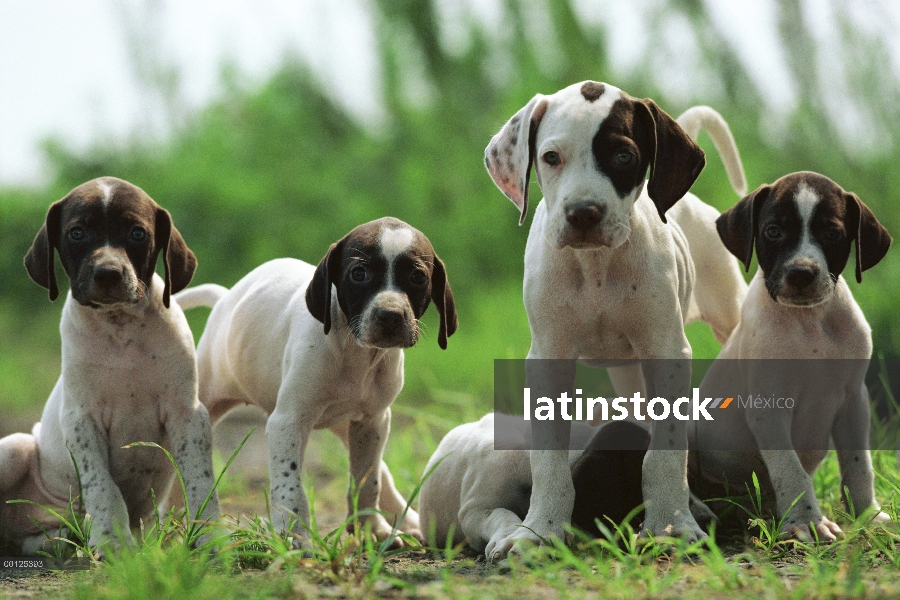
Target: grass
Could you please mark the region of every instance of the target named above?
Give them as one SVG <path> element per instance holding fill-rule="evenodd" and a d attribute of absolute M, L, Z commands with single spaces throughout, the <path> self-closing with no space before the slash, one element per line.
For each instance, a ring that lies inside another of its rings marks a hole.
<path fill-rule="evenodd" d="M 0 574 L 0 597 L 60 597 L 96 600 L 119 598 L 285 598 L 342 597 L 433 598 L 682 597 L 851 597 L 900 595 L 900 538 L 896 526 L 878 529 L 840 503 L 840 479 L 835 456 L 829 456 L 813 480 L 824 514 L 842 526 L 846 535 L 836 543 L 819 545 L 781 541 L 776 523 L 758 507 L 739 517 L 737 530 L 718 533 L 705 543 L 664 546 L 638 543 L 629 526 L 603 522 L 604 539 L 579 541 L 575 546 L 538 548 L 494 566 L 464 547 L 390 549 L 373 541 L 354 516 L 346 517 L 347 454 L 341 443 L 329 432 L 315 432 L 303 477 L 311 502 L 310 551 L 299 551 L 269 526 L 264 478 L 247 470 L 228 471 L 231 461 L 216 457 L 218 494 L 226 517 L 218 524 L 232 533 L 216 538 L 216 552 L 191 547 L 206 525 L 173 512 L 157 522 L 145 524 L 135 546 L 114 551 L 91 571 L 5 579 Z M 466 308 L 467 320 L 445 352 L 438 349 L 433 333 L 406 354 L 407 385 L 393 406 L 392 430 L 385 456 L 400 491 L 414 497 L 426 462 L 443 435 L 455 425 L 477 419 L 491 408 L 492 358 L 524 356 L 529 337 L 524 316 L 506 306 L 513 300 L 521 307 L 519 285 L 482 295 L 480 303 Z M 30 419 L 45 399 L 59 371 L 53 362 L 24 371 L 12 367 L 6 375 L 20 382 L 12 387 L 32 396 L 3 406 Z M 896 523 L 900 504 L 900 481 L 893 452 L 875 452 L 877 496 Z M 64 545 L 86 554 L 87 524 L 75 507 L 63 517 L 72 524 Z M 687 331 L 697 357 L 714 357 L 718 349 L 707 329 L 693 324 Z M 17 345 L 16 359 L 38 366 L 43 354 L 28 351 L 29 335 L 9 336 Z M 204 312 L 191 317 L 194 331 L 201 332 Z M 0 329 L 12 331 L 17 324 L 0 322 Z M 59 362 L 56 350 L 41 350 Z M 46 343 L 47 334 L 34 343 L 34 348 Z"/>
<path fill-rule="evenodd" d="M 354 515 L 343 519 L 346 457 L 334 436 L 321 436 L 322 460 L 339 462 L 326 469 L 311 463 L 306 480 L 311 502 L 310 550 L 298 550 L 270 527 L 265 506 L 250 516 L 223 517 L 222 526 L 232 532 L 215 540 L 216 552 L 190 547 L 205 525 L 173 513 L 147 528 L 135 546 L 116 550 L 89 572 L 56 574 L 55 585 L 46 590 L 47 576 L 0 582 L 0 596 L 16 597 L 16 586 L 45 595 L 96 600 L 111 598 L 175 598 L 414 597 L 442 598 L 671 597 L 749 596 L 834 597 L 895 596 L 900 593 L 900 536 L 895 525 L 879 529 L 868 524 L 866 514 L 854 519 L 853 511 L 840 505 L 840 479 L 835 456 L 829 456 L 813 480 L 825 514 L 840 524 L 846 535 L 836 543 L 816 545 L 779 540 L 777 523 L 760 511 L 749 511 L 738 534 L 714 534 L 710 540 L 690 545 L 680 541 L 665 545 L 638 542 L 628 524 L 602 523 L 603 539 L 579 539 L 571 548 L 559 545 L 535 549 L 496 565 L 488 565 L 481 556 L 461 547 L 391 549 L 374 541 Z M 422 452 L 417 433 L 439 427 L 430 419 L 405 415 L 410 422 L 392 434 L 390 464 L 424 465 L 429 455 Z M 893 453 L 875 452 L 877 496 L 896 523 L 900 506 L 900 482 Z M 223 506 L 228 495 L 263 495 L 239 482 L 245 475 L 225 472 L 230 461 L 217 461 Z M 395 473 L 400 489 L 415 498 L 421 473 L 411 477 Z"/>

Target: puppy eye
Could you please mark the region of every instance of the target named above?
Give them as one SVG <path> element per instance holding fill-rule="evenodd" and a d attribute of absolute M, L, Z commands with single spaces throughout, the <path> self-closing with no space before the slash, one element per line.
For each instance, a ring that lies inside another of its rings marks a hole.
<path fill-rule="evenodd" d="M 617 151 L 613 158 L 613 161 L 616 167 L 623 168 L 629 166 L 634 162 L 635 158 L 634 154 L 631 152 L 625 149 Z"/>
<path fill-rule="evenodd" d="M 84 239 L 86 235 L 85 231 L 81 226 L 75 227 L 70 230 L 68 234 L 69 238 L 74 241 L 80 241 Z"/>
<path fill-rule="evenodd" d="M 547 151 L 543 156 L 544 161 L 548 164 L 552 166 L 557 166 L 560 162 L 560 158 L 558 153 L 554 151 Z"/>
<path fill-rule="evenodd" d="M 833 242 L 840 240 L 843 236 L 842 232 L 836 228 L 829 228 L 824 235 L 826 241 Z"/>
<path fill-rule="evenodd" d="M 141 242 L 145 240 L 147 236 L 147 232 L 143 228 L 139 227 L 134 227 L 131 232 L 130 235 L 130 239 L 136 242 Z"/>
<path fill-rule="evenodd" d="M 423 271 L 419 269 L 414 269 L 411 274 L 409 278 L 411 283 L 415 285 L 422 285 L 426 283 L 427 279 L 426 275 Z"/>
<path fill-rule="evenodd" d="M 352 269 L 350 273 L 351 279 L 355 282 L 363 282 L 366 278 L 367 272 L 364 266 L 357 266 Z"/>
<path fill-rule="evenodd" d="M 776 240 L 780 238 L 782 233 L 780 227 L 776 225 L 768 225 L 764 231 L 764 235 L 768 238 L 772 240 Z"/>

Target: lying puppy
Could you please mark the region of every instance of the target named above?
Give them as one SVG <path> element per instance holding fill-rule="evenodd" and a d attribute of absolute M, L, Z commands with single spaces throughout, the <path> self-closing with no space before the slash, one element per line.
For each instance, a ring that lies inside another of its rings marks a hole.
<path fill-rule="evenodd" d="M 423 233 L 394 218 L 386 217 L 357 227 L 331 247 L 317 267 L 294 259 L 277 259 L 260 266 L 227 291 L 219 286 L 198 286 L 176 296 L 185 307 L 201 305 L 214 306 L 198 348 L 201 400 L 208 409 L 214 423 L 236 405 L 256 404 L 269 415 L 266 431 L 269 453 L 271 497 L 274 522 L 279 531 L 294 533 L 296 542 L 302 545 L 309 522 L 308 501 L 300 479 L 307 441 L 313 429 L 330 428 L 349 448 L 352 485 L 359 493 L 358 508 L 381 510 L 398 519 L 406 506 L 381 458 L 390 429 L 390 405 L 403 386 L 403 349 L 413 346 L 420 336 L 419 319 L 433 299 L 440 315 L 439 346 L 446 349 L 447 339 L 457 330 L 457 313 L 443 264 Z M 393 525 L 378 513 L 362 516 L 379 540 L 390 536 Z M 420 537 L 418 515 L 410 509 L 400 525 L 400 531 Z"/>
<path fill-rule="evenodd" d="M 776 500 L 778 518 L 783 517 L 782 533 L 803 540 L 811 540 L 810 524 L 820 540 L 833 541 L 842 530 L 819 511 L 811 477 L 827 453 L 830 437 L 837 450 L 842 480 L 858 513 L 879 507 L 874 496 L 872 463 L 868 445 L 870 410 L 864 378 L 872 349 L 871 330 L 841 274 L 849 258 L 852 242 L 856 241 L 856 278 L 879 262 L 890 247 L 891 237 L 866 205 L 825 176 L 809 172 L 792 173 L 748 195 L 718 219 L 717 226 L 725 246 L 749 268 L 754 246 L 760 263 L 742 308 L 741 321 L 704 378 L 700 393 L 703 397 L 755 393 L 766 397 L 770 390 L 793 403 L 747 411 L 736 407 L 716 412 L 715 421 L 697 421 L 696 439 L 692 440 L 692 469 L 704 482 L 725 485 L 741 493 L 755 470 L 768 496 Z M 819 359 L 815 361 L 793 362 L 787 359 Z M 880 511 L 875 520 L 890 518 Z M 789 513 L 791 502 L 803 495 Z M 727 359 L 777 359 L 733 361 Z"/>
<path fill-rule="evenodd" d="M 445 436 L 428 462 L 424 473 L 434 470 L 422 485 L 419 505 L 421 519 L 430 542 L 442 548 L 449 541 L 455 545 L 465 541 L 474 549 L 491 558 L 497 545 L 521 528 L 529 506 L 532 490 L 532 474 L 529 455 L 529 432 L 523 432 L 520 450 L 494 450 L 495 419 L 510 419 L 508 430 L 521 424 L 520 419 L 502 414 L 489 413 L 476 422 L 456 427 Z M 573 423 L 568 461 L 576 491 L 571 525 L 592 537 L 600 536 L 595 519 L 612 529 L 610 521 L 618 525 L 642 503 L 641 474 L 644 457 L 650 443 L 649 431 L 633 422 L 613 421 L 599 428 L 580 423 Z M 691 509 L 698 520 L 709 520 L 713 516 L 702 503 L 692 497 Z M 641 512 L 630 522 L 633 527 L 639 527 Z"/>
<path fill-rule="evenodd" d="M 576 360 L 608 369 L 616 390 L 643 391 L 645 397 L 677 398 L 689 395 L 691 350 L 683 325 L 699 318 L 710 324 L 718 340 L 724 341 L 738 322 L 740 306 L 746 287 L 738 266 L 718 238 L 714 224 L 719 212 L 687 193 L 706 162 L 703 152 L 680 125 L 650 100 L 636 99 L 609 85 L 586 80 L 549 96 L 537 95 L 508 121 L 487 147 L 484 160 L 495 184 L 519 207 L 521 224 L 525 220 L 532 165 L 544 196 L 535 211 L 525 251 L 524 300 L 532 336 L 528 359 L 566 359 L 529 361 L 527 379 L 535 397 L 572 394 Z M 645 534 L 680 536 L 695 540 L 706 535 L 689 512 L 686 423 L 672 416 L 653 425 L 651 448 L 644 462 Z M 520 541 L 538 543 L 541 538 L 560 537 L 572 511 L 574 495 L 566 450 L 569 437 L 569 421 L 535 421 L 535 447 L 531 459 L 534 488 L 525 524 L 495 549 L 499 559 Z M 722 118 L 705 106 L 683 116 L 689 130 L 710 129 L 729 172 L 743 194 L 743 176 L 736 148 Z"/>
<path fill-rule="evenodd" d="M 62 373 L 32 434 L 15 434 L 0 440 L 0 535 L 19 552 L 30 554 L 40 551 L 46 539 L 40 529 L 54 530 L 60 526 L 50 513 L 28 504 L 5 504 L 8 499 L 27 499 L 61 511 L 78 493 L 77 467 L 81 477 L 83 506 L 93 520 L 89 543 L 97 547 L 119 535 L 131 542 L 130 529 L 150 520 L 154 512 L 153 491 L 162 498 L 173 483 L 174 471 L 165 454 L 151 447 L 121 448 L 135 441 L 156 442 L 172 452 L 185 480 L 190 508 L 194 511 L 213 493 L 202 518 L 215 520 L 219 515 L 212 468 L 210 424 L 206 409 L 198 402 L 196 366 L 192 335 L 182 311 L 169 295 L 188 285 L 197 263 L 166 211 L 135 185 L 107 176 L 82 184 L 52 206 L 24 261 L 31 279 L 48 289 L 51 301 L 59 295 L 53 266 L 56 251 L 72 284 L 61 315 Z M 154 273 L 160 253 L 165 269 L 165 280 Z"/>

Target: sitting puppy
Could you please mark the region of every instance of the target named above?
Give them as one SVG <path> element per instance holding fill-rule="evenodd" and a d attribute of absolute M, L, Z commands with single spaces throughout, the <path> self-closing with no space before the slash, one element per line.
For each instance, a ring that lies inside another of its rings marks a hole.
<path fill-rule="evenodd" d="M 359 226 L 331 247 L 317 267 L 294 259 L 276 259 L 258 267 L 228 291 L 220 286 L 199 286 L 183 292 L 177 298 L 185 306 L 214 306 L 198 347 L 201 401 L 209 409 L 213 424 L 235 405 L 254 404 L 269 414 L 266 431 L 269 454 L 271 497 L 274 522 L 279 531 L 296 533 L 295 541 L 302 546 L 309 522 L 308 501 L 300 480 L 307 442 L 313 429 L 329 428 L 348 446 L 353 489 L 358 491 L 358 509 L 382 510 L 399 519 L 406 505 L 381 459 L 390 428 L 390 405 L 403 386 L 403 349 L 413 346 L 420 336 L 419 319 L 433 299 L 440 315 L 438 342 L 442 349 L 457 328 L 457 314 L 444 267 L 425 235 L 399 220 L 387 217 Z M 380 513 L 362 515 L 380 541 L 390 536 L 393 526 Z M 419 536 L 418 515 L 409 509 L 399 531 Z"/>
<path fill-rule="evenodd" d="M 752 410 L 733 407 L 715 412 L 715 421 L 698 421 L 692 448 L 692 473 L 706 483 L 725 485 L 741 494 L 755 470 L 767 495 L 774 498 L 784 535 L 810 541 L 812 527 L 820 540 L 833 541 L 842 530 L 819 511 L 811 477 L 827 453 L 830 437 L 836 447 L 842 479 L 856 512 L 879 508 L 874 496 L 872 461 L 868 446 L 870 410 L 864 378 L 872 350 L 871 330 L 841 274 L 851 252 L 851 242 L 856 241 L 856 278 L 883 258 L 891 243 L 890 235 L 861 200 L 822 175 L 800 171 L 756 190 L 718 218 L 717 227 L 724 244 L 748 269 L 755 246 L 760 266 L 742 306 L 740 322 L 701 384 L 701 397 L 734 396 L 748 392 L 765 397 L 772 393 L 786 401 Z M 884 512 L 876 514 L 879 521 L 889 519 Z M 785 359 L 820 359 L 801 362 Z M 727 359 L 774 359 L 733 361 Z"/>
<path fill-rule="evenodd" d="M 72 284 L 61 315 L 62 373 L 32 434 L 15 434 L 0 440 L 0 537 L 17 552 L 32 554 L 40 550 L 47 537 L 41 532 L 60 526 L 49 512 L 27 503 L 6 504 L 6 500 L 25 499 L 62 511 L 77 494 L 80 474 L 83 507 L 93 517 L 89 543 L 97 547 L 119 534 L 129 543 L 132 539 L 130 529 L 154 517 L 154 496 L 164 496 L 173 482 L 174 470 L 164 453 L 150 447 L 122 448 L 133 442 L 156 442 L 172 452 L 185 480 L 190 508 L 193 512 L 213 493 L 202 518 L 215 520 L 219 514 L 211 461 L 211 429 L 206 409 L 198 402 L 195 354 L 192 335 L 181 308 L 169 296 L 189 284 L 197 263 L 166 211 L 158 206 L 144 191 L 127 182 L 107 176 L 82 184 L 52 206 L 26 257 L 25 264 L 31 279 L 48 289 L 51 301 L 59 295 L 53 266 L 56 251 Z M 165 267 L 165 281 L 153 272 L 160 253 Z"/>
<path fill-rule="evenodd" d="M 494 450 L 495 419 L 509 419 L 509 425 L 499 424 L 506 431 L 521 425 L 521 419 L 500 413 L 489 413 L 476 422 L 458 426 L 444 437 L 425 468 L 426 478 L 422 485 L 419 505 L 422 522 L 432 543 L 442 547 L 449 541 L 455 545 L 464 541 L 491 560 L 498 544 L 522 526 L 530 504 L 532 485 L 529 432 L 522 431 L 521 450 Z M 601 536 L 595 519 L 606 525 L 622 523 L 631 512 L 642 503 L 642 466 L 650 441 L 649 431 L 631 421 L 613 421 L 599 428 L 573 422 L 570 439 L 569 462 L 575 490 L 574 507 L 571 522 L 574 527 L 593 537 Z M 712 513 L 692 495 L 690 505 L 695 520 L 706 521 L 712 519 Z M 642 511 L 631 520 L 632 527 L 639 527 Z"/>

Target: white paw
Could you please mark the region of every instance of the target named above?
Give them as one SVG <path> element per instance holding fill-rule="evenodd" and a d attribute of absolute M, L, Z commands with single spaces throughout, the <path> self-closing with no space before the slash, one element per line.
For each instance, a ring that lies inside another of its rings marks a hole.
<path fill-rule="evenodd" d="M 404 548 L 408 545 L 400 536 L 405 533 L 410 535 L 421 543 L 425 543 L 421 532 L 417 529 L 407 530 L 394 530 L 390 523 L 380 514 L 370 515 L 360 518 L 360 526 L 365 528 L 367 523 L 370 524 L 371 533 L 379 544 L 386 540 L 390 540 L 390 544 L 389 548 L 394 549 Z M 352 532 L 354 528 L 354 524 L 352 522 L 348 524 L 348 530 Z"/>
<path fill-rule="evenodd" d="M 871 520 L 871 524 L 876 525 L 882 525 L 888 523 L 892 521 L 891 517 L 883 511 L 879 511 Z"/>
<path fill-rule="evenodd" d="M 510 553 L 519 553 L 529 546 L 536 546 L 541 544 L 540 538 L 528 528 L 524 527 L 517 527 L 513 532 L 505 536 L 492 538 L 487 545 L 485 551 L 486 558 L 491 562 L 497 562 L 508 557 Z"/>

